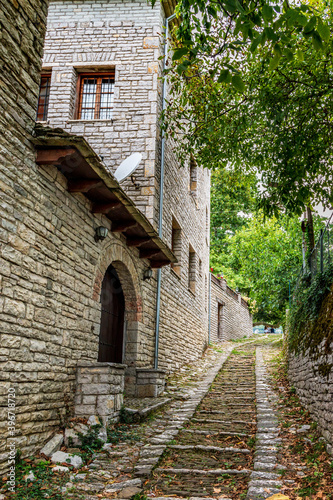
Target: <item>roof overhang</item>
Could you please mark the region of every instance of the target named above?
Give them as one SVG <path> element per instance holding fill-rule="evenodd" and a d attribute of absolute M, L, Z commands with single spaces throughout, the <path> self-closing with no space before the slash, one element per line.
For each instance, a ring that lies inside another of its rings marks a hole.
<path fill-rule="evenodd" d="M 98 156 L 83 137 L 69 134 L 60 128 L 54 129 L 36 123 L 34 143 L 36 148 L 36 164 L 46 166 L 55 166 L 66 178 L 68 182 L 68 191 L 72 193 L 81 193 L 91 201 L 91 210 L 93 214 L 104 214 L 111 222 L 111 231 L 115 233 L 122 233 L 126 238 L 127 247 L 138 247 L 140 259 L 148 259 L 152 268 L 159 268 L 177 261 L 173 253 L 158 235 L 150 222 L 140 211 L 126 194 L 112 174 L 108 172 Z"/>

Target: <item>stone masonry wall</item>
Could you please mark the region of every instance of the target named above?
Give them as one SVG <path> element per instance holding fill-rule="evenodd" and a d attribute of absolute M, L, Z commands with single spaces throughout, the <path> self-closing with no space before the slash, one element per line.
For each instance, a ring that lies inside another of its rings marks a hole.
<path fill-rule="evenodd" d="M 44 414 L 38 410 L 38 396 L 28 386 L 37 385 L 37 373 L 33 373 L 33 354 L 29 353 L 30 349 L 36 354 L 36 342 L 31 335 L 31 319 L 32 309 L 25 304 L 25 296 L 31 293 L 31 301 L 35 299 L 35 293 L 41 286 L 40 279 L 35 269 L 42 264 L 36 259 L 38 243 L 29 227 L 30 210 L 34 202 L 34 196 L 28 202 L 26 186 L 37 176 L 34 158 L 34 149 L 31 143 L 31 134 L 35 122 L 40 74 L 48 1 L 44 0 L 2 0 L 0 15 L 1 48 L 0 53 L 0 181 L 1 210 L 0 237 L 0 309 L 1 313 L 0 360 L 0 392 L 1 398 L 0 432 L 1 438 L 0 465 L 7 461 L 9 449 L 7 441 L 7 407 L 8 389 L 14 388 L 22 409 L 17 414 L 18 426 L 32 427 L 29 418 L 29 411 L 39 413 L 39 422 Z M 15 349 L 16 359 L 9 359 L 10 349 Z M 23 202 L 22 209 L 18 209 L 14 201 Z M 26 334 L 24 343 L 20 336 L 23 330 Z M 23 366 L 28 366 L 28 370 L 22 375 Z"/>
<path fill-rule="evenodd" d="M 298 395 L 301 401 L 310 412 L 313 418 L 318 424 L 320 429 L 328 444 L 327 448 L 330 454 L 333 455 L 333 372 L 331 372 L 328 377 L 321 376 L 316 370 L 320 361 L 314 362 L 308 355 L 302 356 L 289 356 L 289 377 L 290 381 L 295 387 Z M 333 355 L 331 354 L 324 358 L 326 363 L 333 366 Z M 333 350 L 333 343 L 330 348 Z"/>
<path fill-rule="evenodd" d="M 161 73 L 162 35 L 165 16 L 161 4 L 157 1 L 154 9 L 144 0 L 79 0 L 74 3 L 70 0 L 53 0 L 50 6 L 43 68 L 52 71 L 50 101 L 48 119 L 50 126 L 60 126 L 70 132 L 82 134 L 103 158 L 107 167 L 113 172 L 121 161 L 133 152 L 141 152 L 143 156 L 142 164 L 135 173 L 135 180 L 139 185 L 139 190 L 128 180 L 121 184 L 138 206 L 157 228 L 158 216 L 160 164 L 160 142 L 159 113 L 161 105 Z M 208 341 L 208 280 L 209 258 L 209 196 L 210 176 L 207 170 L 197 169 L 196 193 L 191 192 L 189 160 L 187 167 L 180 168 L 170 142 L 166 146 L 163 224 L 163 238 L 171 247 L 172 233 L 172 217 L 176 219 L 181 229 L 181 271 L 179 276 L 170 268 L 163 268 L 162 276 L 159 367 L 170 371 L 201 355 Z M 113 116 L 112 120 L 74 120 L 75 92 L 78 75 L 81 71 L 103 70 L 115 68 L 115 92 Z M 138 359 L 139 366 L 153 367 L 154 337 L 148 337 L 144 359 Z M 195 251 L 195 292 L 189 290 L 189 246 Z"/>
<path fill-rule="evenodd" d="M 161 44 L 160 36 L 163 31 L 162 11 L 159 1 L 153 10 L 146 0 L 82 0 L 74 2 L 70 0 L 55 0 L 50 3 L 43 69 L 51 72 L 51 89 L 48 116 L 48 121 L 51 126 L 60 126 L 69 132 L 85 136 L 96 152 L 102 157 L 107 168 L 114 172 L 121 161 L 134 152 L 141 152 L 144 158 L 135 174 L 135 181 L 141 186 L 137 190 L 130 180 L 124 181 L 123 186 L 129 192 L 139 208 L 152 221 L 157 222 L 156 216 L 157 202 L 155 195 L 155 171 L 157 158 L 156 143 L 158 122 L 157 107 L 160 94 L 161 83 L 158 79 L 160 66 Z M 76 99 L 76 84 L 79 73 L 115 69 L 114 104 L 112 120 L 76 120 L 74 114 Z"/>
<path fill-rule="evenodd" d="M 65 178 L 53 167 L 34 169 L 34 174 L 24 178 L 24 187 L 19 178 L 6 179 L 6 202 L 10 208 L 6 216 L 2 236 L 6 243 L 2 245 L 0 319 L 2 324 L 1 341 L 3 363 L 1 377 L 5 381 L 5 387 L 12 385 L 17 389 L 17 445 L 25 454 L 34 450 L 73 412 L 76 368 L 79 361 L 97 362 L 100 321 L 100 286 L 107 267 L 113 262 L 124 290 L 127 325 L 126 351 L 124 362 L 130 365 L 135 364 L 138 357 L 143 364 L 151 363 L 151 354 L 147 348 L 152 343 L 155 305 L 156 278 L 143 282 L 142 277 L 147 263 L 139 258 L 139 249 L 127 249 L 124 236 L 111 233 L 103 242 L 96 243 L 94 237 L 96 225 L 104 225 L 110 229 L 110 222 L 103 216 L 93 216 L 90 211 L 90 202 L 80 194 L 72 195 L 67 192 Z M 16 186 L 23 193 L 18 196 Z M 2 418 L 2 426 L 7 422 Z M 17 216 L 17 225 L 13 224 Z"/>
<path fill-rule="evenodd" d="M 241 299 L 241 295 L 237 293 L 238 297 L 234 297 L 228 290 L 225 280 L 217 280 L 212 274 L 211 291 L 211 341 L 214 342 L 241 338 L 245 336 L 250 337 L 253 333 L 253 329 L 252 316 L 249 311 L 248 307 L 242 304 Z M 222 306 L 221 317 L 221 325 L 218 324 L 219 312 L 218 314 L 219 306 Z"/>

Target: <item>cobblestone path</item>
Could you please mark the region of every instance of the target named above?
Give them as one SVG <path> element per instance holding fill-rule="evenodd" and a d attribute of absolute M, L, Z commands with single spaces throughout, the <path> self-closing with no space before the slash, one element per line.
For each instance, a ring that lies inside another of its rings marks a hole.
<path fill-rule="evenodd" d="M 61 488 L 65 500 L 129 499 L 135 495 L 143 500 L 143 495 L 156 500 L 180 500 L 184 498 L 198 500 L 203 497 L 207 500 L 263 500 L 280 491 L 283 486 L 277 462 L 279 439 L 278 419 L 274 407 L 276 397 L 270 388 L 262 353 L 263 346 L 258 339 L 236 345 L 230 343 L 210 350 L 185 376 L 172 384 L 167 396 L 172 400 L 165 409 L 158 412 L 151 421 L 128 426 L 129 432 L 135 433 L 135 440 L 121 438 L 118 444 L 105 443 L 103 450 L 97 453 L 87 468 L 72 476 L 66 486 Z"/>
<path fill-rule="evenodd" d="M 242 499 L 246 497 L 247 490 L 253 464 L 254 435 L 256 426 L 255 417 L 255 398 L 256 394 L 255 375 L 255 349 L 251 344 L 234 350 L 213 382 L 209 391 L 197 408 L 193 416 L 184 426 L 174 440 L 169 442 L 158 465 L 149 481 L 144 485 L 144 490 L 148 497 L 205 497 Z"/>

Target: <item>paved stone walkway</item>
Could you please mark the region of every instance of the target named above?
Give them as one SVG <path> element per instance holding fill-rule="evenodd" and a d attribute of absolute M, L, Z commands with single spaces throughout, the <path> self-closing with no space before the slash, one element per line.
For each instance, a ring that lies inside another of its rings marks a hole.
<path fill-rule="evenodd" d="M 265 499 L 272 495 L 281 491 L 282 484 L 280 480 L 280 476 L 276 473 L 277 465 L 277 447 L 281 440 L 278 436 L 279 432 L 277 414 L 273 404 L 277 401 L 277 397 L 273 392 L 267 383 L 268 375 L 265 366 L 261 349 L 257 347 L 256 352 L 256 395 L 257 417 L 256 447 L 254 465 L 254 471 L 251 475 L 251 479 L 247 496 L 248 500 L 257 499 Z"/>
<path fill-rule="evenodd" d="M 194 500 L 205 497 L 209 499 L 256 500 L 265 499 L 281 491 L 282 484 L 277 461 L 277 451 L 280 440 L 278 436 L 278 421 L 274 404 L 276 397 L 270 388 L 261 348 L 256 347 L 257 340 L 244 344 L 228 344 L 217 350 L 210 350 L 207 356 L 199 362 L 195 370 L 187 374 L 186 383 L 182 385 L 181 378 L 177 380 L 171 391 L 175 396 L 166 408 L 151 421 L 133 427 L 137 430 L 139 441 L 129 443 L 121 441 L 118 445 L 106 444 L 102 452 L 97 453 L 87 472 L 76 475 L 63 490 L 66 499 L 103 500 L 109 498 L 127 499 L 139 492 L 157 500 L 171 500 L 187 498 Z M 177 398 L 177 382 L 180 387 Z"/>

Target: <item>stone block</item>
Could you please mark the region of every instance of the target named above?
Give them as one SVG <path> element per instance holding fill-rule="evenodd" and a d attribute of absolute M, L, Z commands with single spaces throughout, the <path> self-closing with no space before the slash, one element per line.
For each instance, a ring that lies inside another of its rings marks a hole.
<path fill-rule="evenodd" d="M 77 433 L 74 429 L 68 428 L 69 429 L 65 429 L 64 438 L 64 443 L 67 447 L 70 445 L 76 446 L 80 446 L 81 442 L 80 438 L 78 437 Z"/>
<path fill-rule="evenodd" d="M 51 455 L 51 461 L 56 464 L 67 463 L 74 466 L 76 468 L 80 468 L 83 464 L 82 458 L 80 456 L 74 455 L 60 451 L 58 451 Z"/>
<path fill-rule="evenodd" d="M 64 440 L 64 436 L 61 434 L 57 434 L 41 449 L 40 453 L 45 455 L 49 457 L 59 450 Z"/>

